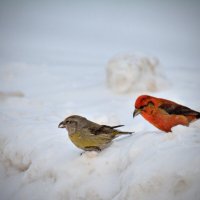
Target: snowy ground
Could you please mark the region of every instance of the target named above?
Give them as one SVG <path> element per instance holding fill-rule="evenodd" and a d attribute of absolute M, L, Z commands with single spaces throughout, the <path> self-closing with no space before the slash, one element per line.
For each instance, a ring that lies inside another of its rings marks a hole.
<path fill-rule="evenodd" d="M 130 200 L 134 199 L 149 200 L 165 199 L 186 200 L 200 200 L 200 122 L 193 123 L 189 128 L 181 126 L 175 127 L 172 134 L 166 134 L 158 130 L 139 116 L 133 120 L 132 115 L 134 101 L 141 92 L 123 95 L 114 94 L 107 88 L 105 71 L 107 62 L 115 53 L 139 51 L 159 57 L 170 86 L 162 91 L 148 94 L 173 100 L 200 111 L 200 78 L 200 56 L 198 11 L 199 3 L 182 1 L 166 4 L 154 0 L 154 4 L 132 3 L 127 1 L 127 5 L 121 2 L 108 4 L 102 3 L 96 4 L 91 2 L 75 4 L 43 4 L 39 5 L 22 2 L 18 4 L 10 1 L 10 3 L 1 3 L 0 34 L 1 38 L 0 56 L 1 60 L 0 69 L 0 200 L 41 200 L 45 199 L 54 200 L 101 200 Z M 81 150 L 77 149 L 69 140 L 65 130 L 56 128 L 60 121 L 72 114 L 82 115 L 94 121 L 111 125 L 122 124 L 127 125 L 122 129 L 135 131 L 134 135 L 115 140 L 111 146 L 100 153 L 87 153 L 80 157 Z"/>

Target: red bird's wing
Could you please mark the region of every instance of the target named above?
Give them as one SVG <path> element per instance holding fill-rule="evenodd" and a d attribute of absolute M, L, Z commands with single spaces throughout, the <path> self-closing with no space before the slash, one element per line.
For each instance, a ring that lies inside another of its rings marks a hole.
<path fill-rule="evenodd" d="M 200 118 L 200 113 L 189 108 L 188 107 L 177 104 L 163 103 L 163 104 L 159 106 L 159 108 L 164 110 L 165 111 L 169 114 L 172 115 L 170 114 L 178 115 L 191 116 L 195 116 L 196 118 Z"/>

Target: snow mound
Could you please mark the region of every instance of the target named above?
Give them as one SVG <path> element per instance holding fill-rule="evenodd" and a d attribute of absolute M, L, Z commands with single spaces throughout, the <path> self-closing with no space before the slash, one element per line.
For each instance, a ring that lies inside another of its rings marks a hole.
<path fill-rule="evenodd" d="M 200 196 L 199 188 L 200 176 L 200 159 L 199 155 L 200 149 L 200 120 L 194 123 L 189 127 L 180 126 L 174 127 L 172 134 L 166 134 L 156 129 L 140 116 L 132 120 L 133 99 L 129 95 L 119 96 L 107 91 L 103 85 L 103 68 L 83 69 L 77 77 L 80 86 L 75 91 L 71 84 L 77 73 L 75 69 L 62 66 L 56 68 L 48 66 L 19 64 L 0 67 L 0 75 L 1 79 L 0 90 L 5 91 L 2 95 L 4 100 L 0 102 L 0 181 L 0 193 L 1 199 L 19 200 L 24 199 L 34 200 L 38 199 L 59 200 L 72 199 L 83 200 L 122 200 L 140 199 L 144 200 L 171 199 L 175 200 L 196 199 Z M 66 130 L 62 130 L 57 127 L 61 119 L 72 114 L 80 114 L 97 123 L 112 125 L 125 124 L 119 129 L 126 131 L 136 131 L 130 136 L 126 136 L 115 139 L 109 147 L 100 153 L 92 152 L 85 153 L 81 156 L 82 151 L 74 146 L 69 139 Z M 171 74 L 171 81 L 176 82 L 174 92 L 170 87 L 172 93 L 170 99 L 174 99 L 174 94 L 178 92 L 182 100 L 187 96 L 186 105 L 190 103 L 198 105 L 199 95 L 195 93 L 197 84 L 188 84 L 188 87 L 183 87 L 183 81 L 177 82 L 177 78 L 173 78 L 174 71 L 170 70 Z M 100 74 L 102 86 L 98 86 L 96 78 L 91 80 L 82 78 L 94 73 Z M 198 80 L 191 77 L 186 83 Z M 22 97 L 16 92 L 11 93 L 8 91 L 21 91 Z M 192 91 L 197 95 L 184 95 Z M 48 84 L 40 84 L 44 79 Z M 188 75 L 187 71 L 182 70 L 183 73 Z M 68 72 L 69 78 L 65 79 Z"/>
<path fill-rule="evenodd" d="M 107 73 L 106 71 L 107 79 L 107 84 L 109 88 L 115 92 L 120 93 L 127 93 L 137 91 L 146 91 L 153 92 L 164 89 L 167 85 L 167 83 L 166 79 L 165 79 L 158 59 L 153 57 L 144 56 L 137 54 L 125 54 L 117 56 L 116 56 L 110 59 L 107 65 Z"/>
<path fill-rule="evenodd" d="M 100 153 L 92 152 L 83 153 L 80 157 L 80 151 L 74 147 L 70 147 L 71 142 L 67 139 L 67 135 L 61 135 L 51 138 L 46 134 L 41 141 L 37 141 L 35 146 L 28 145 L 26 140 L 23 139 L 23 134 L 15 138 L 10 138 L 4 145 L 2 154 L 4 166 L 7 168 L 7 174 L 4 182 L 0 182 L 4 189 L 0 191 L 3 197 L 7 197 L 12 193 L 8 199 L 28 199 L 32 200 L 37 199 L 59 199 L 57 200 L 72 199 L 82 200 L 91 199 L 97 200 L 104 199 L 123 200 L 140 199 L 144 200 L 171 199 L 181 200 L 192 199 L 198 199 L 199 195 L 200 166 L 200 157 L 198 156 L 200 149 L 200 139 L 199 128 L 178 126 L 173 129 L 173 133 L 166 134 L 166 133 L 151 131 L 144 131 L 136 133 L 132 135 L 115 140 L 111 146 Z M 36 137 L 30 135 L 30 140 Z M 8 187 L 10 183 L 12 187 Z M 8 164 L 6 160 L 9 160 Z"/>

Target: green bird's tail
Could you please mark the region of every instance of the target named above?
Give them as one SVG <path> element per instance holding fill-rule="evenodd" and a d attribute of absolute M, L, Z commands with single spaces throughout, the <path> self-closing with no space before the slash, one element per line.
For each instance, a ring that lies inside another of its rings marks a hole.
<path fill-rule="evenodd" d="M 125 135 L 129 134 L 129 135 L 135 132 L 129 132 L 123 131 L 115 130 L 114 134 L 117 136 L 120 135 Z M 114 126 L 112 127 L 113 129 L 124 126 L 125 125 L 117 125 L 119 126 Z"/>
<path fill-rule="evenodd" d="M 116 137 L 120 135 L 125 135 L 129 134 L 129 135 L 135 132 L 129 132 L 117 130 L 115 129 L 123 126 L 125 125 L 110 126 L 104 125 L 100 128 L 108 128 L 109 130 L 113 130 L 112 134 L 113 132 L 113 137 Z"/>
<path fill-rule="evenodd" d="M 135 132 L 128 132 L 120 131 L 116 131 L 119 132 L 115 135 L 124 135 L 129 134 L 129 135 Z"/>

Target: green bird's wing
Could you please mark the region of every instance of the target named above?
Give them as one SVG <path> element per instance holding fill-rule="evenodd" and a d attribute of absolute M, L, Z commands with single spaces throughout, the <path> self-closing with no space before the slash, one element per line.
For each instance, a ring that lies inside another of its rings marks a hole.
<path fill-rule="evenodd" d="M 113 130 L 116 128 L 124 126 L 124 125 L 111 126 L 105 125 L 99 125 L 95 124 L 92 126 L 88 127 L 89 130 L 91 134 L 97 135 L 104 134 L 109 134 L 115 132 L 113 131 L 117 131 L 118 130 Z"/>
<path fill-rule="evenodd" d="M 123 125 L 112 126 L 104 125 L 99 125 L 97 126 L 93 126 L 89 128 L 91 134 L 96 135 L 112 135 L 114 137 L 119 136 L 117 135 L 131 134 L 134 132 L 127 132 L 114 129 L 120 127 L 125 126 Z"/>

